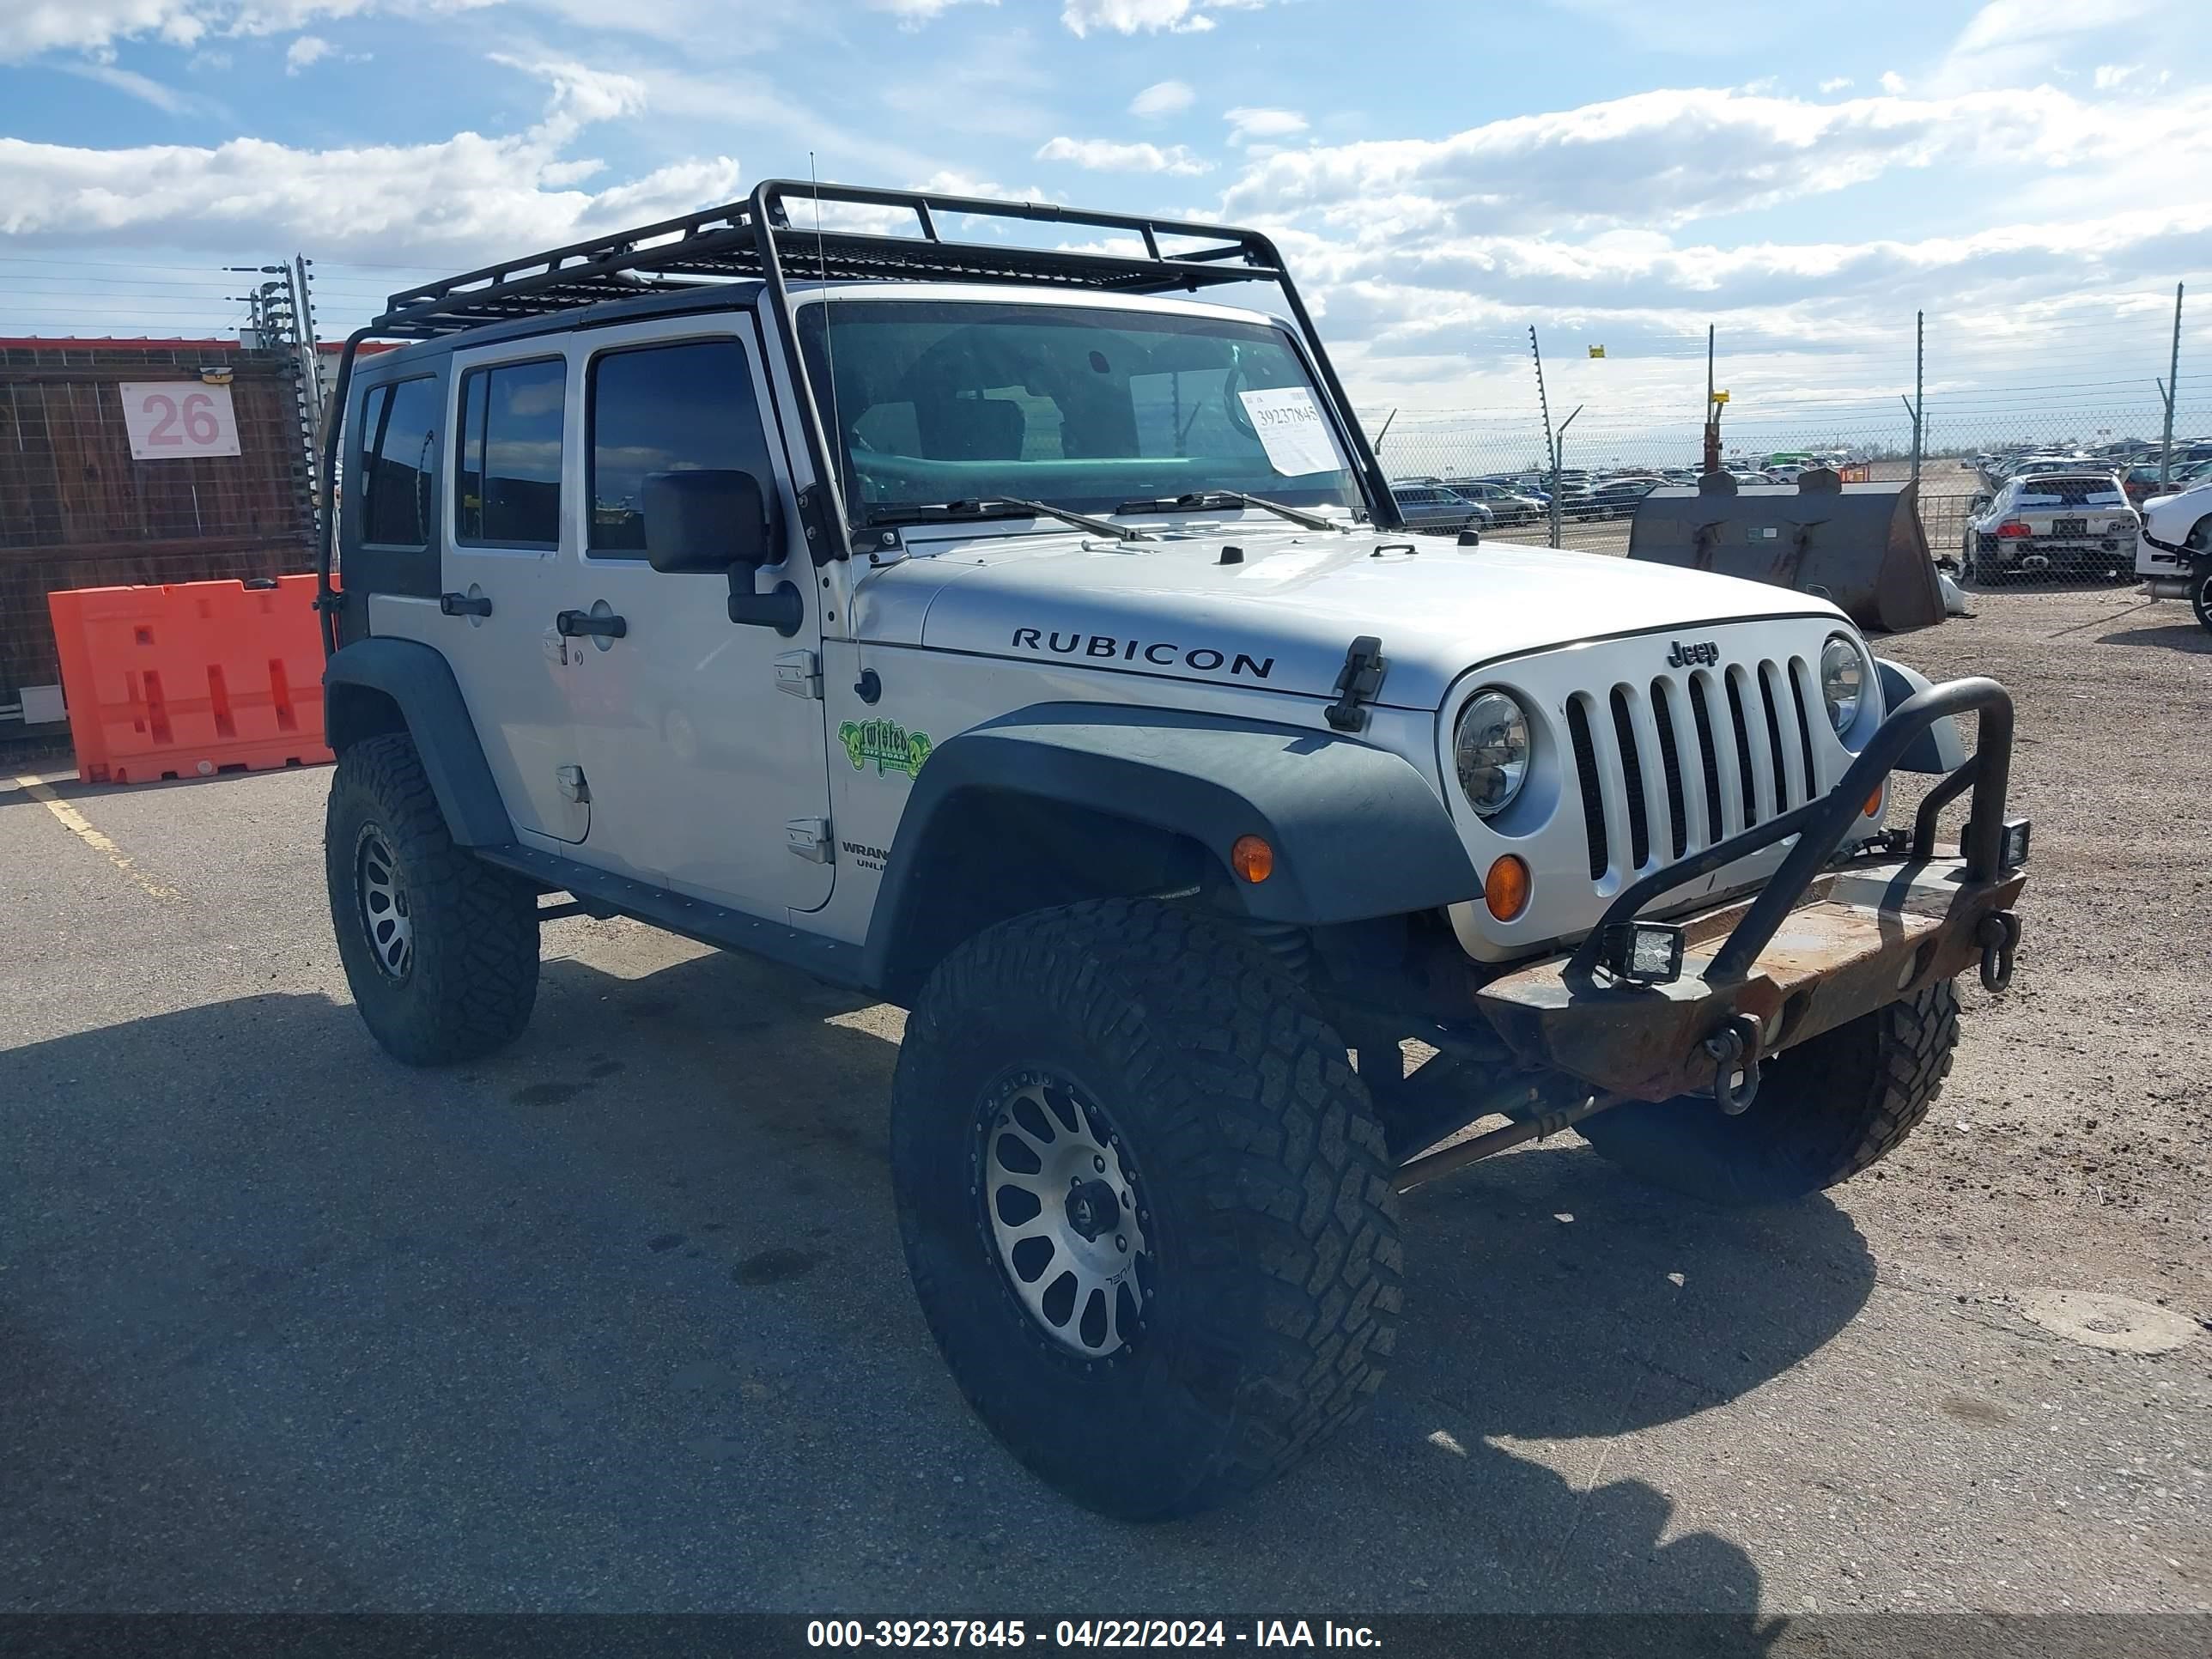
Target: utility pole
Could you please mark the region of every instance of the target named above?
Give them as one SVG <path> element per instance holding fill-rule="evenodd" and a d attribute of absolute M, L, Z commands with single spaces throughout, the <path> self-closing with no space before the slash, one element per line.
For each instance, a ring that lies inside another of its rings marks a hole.
<path fill-rule="evenodd" d="M 1548 519 L 1549 522 L 1549 544 L 1555 549 L 1561 544 L 1561 522 L 1559 490 L 1559 448 L 1552 428 L 1536 328 L 1531 324 L 1529 331 L 1547 454 L 1551 463 Z"/>
<path fill-rule="evenodd" d="M 2178 394 L 2179 352 L 2180 341 L 2184 285 L 2177 283 L 2168 378 L 2160 390 L 2165 406 L 2160 477 L 2161 486 L 2168 483 L 2170 476 L 2175 408 Z"/>
<path fill-rule="evenodd" d="M 1924 312 L 1916 311 L 1916 377 L 1914 398 L 1911 405 L 1912 436 L 1911 480 L 1916 489 L 1920 479 L 1923 449 L 1923 428 Z"/>
<path fill-rule="evenodd" d="M 1705 402 L 1702 473 L 1710 474 L 1721 470 L 1721 449 L 1719 432 L 1719 405 L 1715 400 L 1715 326 L 1708 324 L 1708 374 Z"/>

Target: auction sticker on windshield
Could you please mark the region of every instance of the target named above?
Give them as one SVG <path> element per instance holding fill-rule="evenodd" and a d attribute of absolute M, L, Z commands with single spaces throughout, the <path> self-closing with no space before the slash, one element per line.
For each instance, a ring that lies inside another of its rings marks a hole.
<path fill-rule="evenodd" d="M 1341 463 L 1325 423 L 1308 387 L 1295 386 L 1261 390 L 1243 390 L 1238 393 L 1273 469 L 1280 475 L 1295 476 L 1340 470 Z"/>

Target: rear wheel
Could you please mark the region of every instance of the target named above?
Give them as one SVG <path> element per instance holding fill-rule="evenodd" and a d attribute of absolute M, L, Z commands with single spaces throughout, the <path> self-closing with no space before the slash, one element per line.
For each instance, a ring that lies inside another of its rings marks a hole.
<path fill-rule="evenodd" d="M 989 1428 L 1030 1468 L 1081 1504 L 1127 1520 L 1191 1513 L 1273 1478 L 1358 1415 L 1380 1382 L 1400 1311 L 1401 1259 L 1389 1156 L 1342 1040 L 1322 1022 L 1299 988 L 1219 921 L 1157 902 L 1111 901 L 1019 917 L 963 944 L 933 975 L 908 1022 L 893 1088 L 891 1164 L 903 1243 L 922 1311 L 964 1396 Z"/>
<path fill-rule="evenodd" d="M 535 890 L 454 845 L 412 740 L 393 732 L 354 744 L 337 760 L 326 813 L 326 882 L 338 949 L 354 999 L 372 1035 L 393 1056 L 413 1066 L 452 1063 L 481 1056 L 510 1042 L 527 1024 L 540 967 Z"/>
<path fill-rule="evenodd" d="M 1730 1118 L 1705 1095 L 1619 1106 L 1588 1119 L 1577 1130 L 1599 1154 L 1642 1178 L 1719 1205 L 1746 1206 L 1789 1201 L 1846 1181 L 1894 1151 L 1925 1115 L 1949 1069 L 1959 1029 L 1956 994 L 1947 981 L 1810 1039 L 1766 1062 L 1758 1095 L 1745 1113 Z"/>

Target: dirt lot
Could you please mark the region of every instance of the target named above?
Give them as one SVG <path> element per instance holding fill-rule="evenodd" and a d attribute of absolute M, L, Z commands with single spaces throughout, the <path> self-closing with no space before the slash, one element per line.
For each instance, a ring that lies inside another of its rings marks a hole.
<path fill-rule="evenodd" d="M 899 1017 L 757 963 L 706 953 L 627 923 L 556 922 L 537 1019 L 513 1052 L 460 1073 L 408 1073 L 374 1050 L 348 1006 L 321 895 L 321 773 L 276 774 L 132 791 L 0 789 L 0 898 L 13 925 L 0 968 L 10 1175 L 0 1214 L 0 1608 L 772 1608 L 813 1614 L 1274 1613 L 2212 1609 L 2212 1152 L 2205 1123 L 2204 987 L 2212 981 L 2211 635 L 2124 588 L 2014 588 L 1977 598 L 1978 614 L 1890 647 L 1929 673 L 1994 673 L 2021 701 L 2014 800 L 2038 825 L 2017 988 L 1997 1004 L 1971 986 L 1957 1070 L 1929 1123 L 1882 1169 L 1823 1200 L 1751 1216 L 1698 1210 L 1636 1188 L 1566 1136 L 1425 1188 L 1407 1200 L 1408 1322 L 1376 1413 L 1311 1466 L 1255 1501 L 1185 1524 L 1124 1529 L 1070 1509 L 1016 1468 L 961 1407 L 912 1305 L 890 1218 L 882 1117 Z"/>

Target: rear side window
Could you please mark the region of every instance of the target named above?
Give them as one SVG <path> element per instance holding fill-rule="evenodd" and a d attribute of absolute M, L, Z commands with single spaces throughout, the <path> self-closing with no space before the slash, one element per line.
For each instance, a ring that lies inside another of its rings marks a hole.
<path fill-rule="evenodd" d="M 556 359 L 475 368 L 463 376 L 460 396 L 461 426 L 455 492 L 456 533 L 463 541 L 551 548 L 559 542 L 561 471 L 564 428 L 566 362 Z"/>
<path fill-rule="evenodd" d="M 421 548 L 430 540 L 440 411 L 439 382 L 425 376 L 369 389 L 363 402 L 363 468 L 361 538 L 364 543 Z"/>
<path fill-rule="evenodd" d="M 758 479 L 766 501 L 775 501 L 775 474 L 744 351 L 734 340 L 712 340 L 611 351 L 593 360 L 587 390 L 590 510 L 587 551 L 594 556 L 635 556 L 646 552 L 643 497 L 646 481 L 655 473 L 704 469 L 744 471 Z"/>

